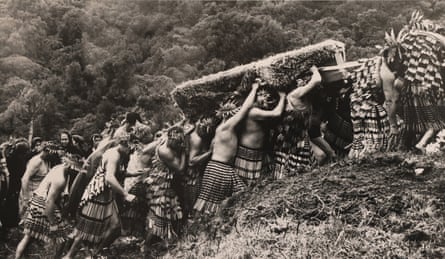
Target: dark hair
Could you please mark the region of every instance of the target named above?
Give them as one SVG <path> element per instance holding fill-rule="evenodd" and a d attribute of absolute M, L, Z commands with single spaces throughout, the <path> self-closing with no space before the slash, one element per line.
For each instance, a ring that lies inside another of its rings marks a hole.
<path fill-rule="evenodd" d="M 66 134 L 68 136 L 69 144 L 72 144 L 72 137 L 71 133 L 67 130 L 64 130 L 60 131 L 59 137 L 60 136 L 63 134 Z"/>
<path fill-rule="evenodd" d="M 50 168 L 56 165 L 61 163 L 61 158 L 58 152 L 61 148 L 60 146 L 55 143 L 51 141 L 49 141 L 43 143 L 43 149 L 44 153 L 42 154 L 41 158 L 44 162 L 48 163 Z"/>
<path fill-rule="evenodd" d="M 136 123 L 136 121 L 142 122 L 142 120 L 139 114 L 135 112 L 128 112 L 125 117 L 125 121 L 130 124 L 132 125 Z"/>
<path fill-rule="evenodd" d="M 171 128 L 170 128 L 167 133 L 168 138 L 167 139 L 167 146 L 172 149 L 178 152 L 182 152 L 185 146 L 185 139 L 184 132 L 183 128 L 176 126 Z"/>
<path fill-rule="evenodd" d="M 36 145 L 38 142 L 42 142 L 43 141 L 42 138 L 38 137 L 34 137 L 32 140 L 31 145 L 32 150 Z"/>
<path fill-rule="evenodd" d="M 279 96 L 278 91 L 274 88 L 266 84 L 264 84 L 259 87 L 257 91 L 256 97 L 262 93 L 267 94 L 266 103 L 258 103 L 256 98 L 255 105 L 258 107 L 265 110 L 271 110 L 275 108 L 279 101 Z"/>
<path fill-rule="evenodd" d="M 403 61 L 404 51 L 404 50 L 400 49 L 402 57 L 401 58 L 398 54 L 398 50 L 394 48 L 390 49 L 389 47 L 388 49 L 384 50 L 382 54 L 386 61 L 389 69 L 395 74 L 396 78 L 401 75 L 402 75 L 406 72 L 407 68 Z M 390 51 L 396 51 L 396 53 L 395 54 L 391 54 Z M 392 55 L 393 55 L 392 60 L 390 60 L 390 55 Z"/>
<path fill-rule="evenodd" d="M 196 131 L 197 135 L 203 139 L 203 140 L 208 141 L 212 139 L 215 133 L 216 127 L 217 126 L 216 122 L 217 120 L 213 117 L 207 116 L 209 117 L 202 117 L 195 123 Z"/>

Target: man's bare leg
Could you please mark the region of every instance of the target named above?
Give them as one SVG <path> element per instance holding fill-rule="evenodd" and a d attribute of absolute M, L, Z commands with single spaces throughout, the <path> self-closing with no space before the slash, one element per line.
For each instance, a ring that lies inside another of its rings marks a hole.
<path fill-rule="evenodd" d="M 428 141 L 433 137 L 434 133 L 434 129 L 428 129 L 417 144 L 414 146 L 419 150 L 424 151 Z"/>
<path fill-rule="evenodd" d="M 81 242 L 81 241 L 80 237 L 76 236 L 68 252 L 62 259 L 68 259 L 73 258 L 73 257 L 77 251 L 77 248 Z"/>
<path fill-rule="evenodd" d="M 24 236 L 24 237 L 19 243 L 17 247 L 16 252 L 15 258 L 17 259 L 22 257 L 25 250 L 27 246 L 31 240 L 31 236 L 27 235 Z"/>
<path fill-rule="evenodd" d="M 113 243 L 121 234 L 121 229 L 119 217 L 116 211 L 110 219 L 110 225 L 107 229 L 107 230 L 104 234 L 104 238 L 97 248 L 98 249 L 93 252 L 96 254 L 100 251 L 105 247 L 107 247 Z"/>

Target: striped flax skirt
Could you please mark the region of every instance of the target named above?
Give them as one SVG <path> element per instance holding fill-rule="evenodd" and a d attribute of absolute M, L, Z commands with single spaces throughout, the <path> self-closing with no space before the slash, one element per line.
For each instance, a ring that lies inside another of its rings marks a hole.
<path fill-rule="evenodd" d="M 62 219 L 61 210 L 57 207 L 54 212 L 56 219 L 58 227 L 57 231 L 50 233 L 50 224 L 45 215 L 44 214 L 46 203 L 46 199 L 43 197 L 33 193 L 28 209 L 24 223 L 24 233 L 36 239 L 41 240 L 47 242 L 54 240 L 58 244 L 65 242 L 69 233 L 69 226 Z"/>
<path fill-rule="evenodd" d="M 263 171 L 263 164 L 264 152 L 260 149 L 254 149 L 239 145 L 235 159 L 234 168 L 235 173 L 247 184 L 251 184 L 256 182 L 260 178 Z"/>
<path fill-rule="evenodd" d="M 229 197 L 234 193 L 245 190 L 246 186 L 235 172 L 232 166 L 228 164 L 212 160 L 207 165 L 204 174 L 201 187 L 201 191 L 194 206 L 195 210 L 212 214 L 216 213 L 220 208 L 221 202 L 225 199 Z"/>

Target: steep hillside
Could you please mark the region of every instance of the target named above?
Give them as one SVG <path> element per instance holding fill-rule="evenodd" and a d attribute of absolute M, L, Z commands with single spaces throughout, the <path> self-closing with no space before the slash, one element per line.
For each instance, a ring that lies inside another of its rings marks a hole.
<path fill-rule="evenodd" d="M 191 230 L 191 235 L 175 249 L 166 258 L 200 258 L 204 257 L 227 258 L 296 258 L 309 257 L 340 258 L 377 257 L 410 258 L 431 257 L 443 258 L 445 254 L 444 206 L 445 188 L 444 164 L 440 162 L 443 158 L 424 158 L 403 154 L 393 154 L 373 158 L 356 164 L 341 163 L 319 169 L 283 180 L 274 182 L 265 181 L 226 209 L 223 221 L 201 222 L 196 224 L 197 228 Z"/>

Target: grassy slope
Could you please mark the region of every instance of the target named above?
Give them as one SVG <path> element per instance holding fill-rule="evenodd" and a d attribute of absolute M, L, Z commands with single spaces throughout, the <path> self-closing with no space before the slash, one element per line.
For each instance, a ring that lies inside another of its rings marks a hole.
<path fill-rule="evenodd" d="M 255 258 L 298 258 L 305 257 L 346 258 L 367 257 L 371 258 L 394 257 L 405 258 L 434 257 L 445 258 L 445 236 L 444 219 L 445 177 L 443 173 L 444 164 L 437 162 L 444 158 L 428 158 L 414 157 L 411 161 L 418 161 L 413 164 L 404 162 L 400 153 L 387 156 L 375 157 L 357 164 L 344 163 L 328 167 L 320 168 L 311 172 L 271 183 L 266 181 L 225 211 L 224 222 L 201 223 L 198 228 L 207 230 L 205 235 L 190 236 L 166 257 L 174 258 L 178 257 Z M 414 171 L 416 167 L 427 167 L 423 174 L 415 175 Z"/>
<path fill-rule="evenodd" d="M 359 163 L 351 164 L 346 162 L 316 169 L 311 172 L 272 182 L 266 179 L 252 190 L 231 203 L 225 211 L 223 220 L 201 220 L 195 223 L 187 230 L 189 235 L 175 245 L 164 257 L 169 258 L 201 258 L 205 257 L 220 258 L 300 258 L 304 257 L 345 258 L 380 258 L 384 257 L 403 258 L 445 258 L 445 179 L 443 157 L 412 157 L 405 154 L 392 154 L 378 157 L 373 157 Z M 115 244 L 105 254 L 112 258 L 142 258 L 142 254 L 136 245 Z M 9 250 L 0 244 L 0 258 L 11 257 L 21 233 L 14 233 L 8 243 Z M 45 258 L 35 244 L 29 251 L 30 258 Z M 414 168 L 426 168 L 423 174 L 415 175 Z M 78 257 L 83 259 L 86 253 L 81 252 Z"/>

